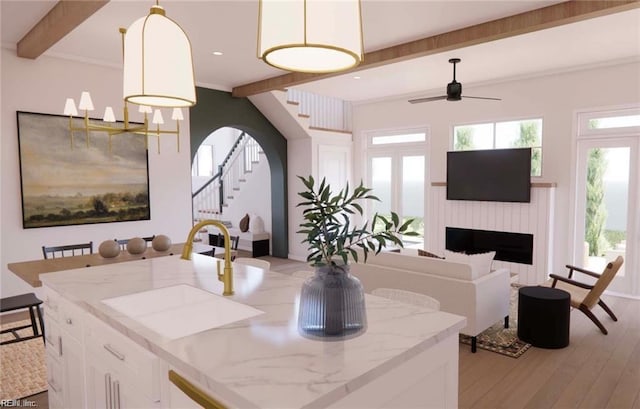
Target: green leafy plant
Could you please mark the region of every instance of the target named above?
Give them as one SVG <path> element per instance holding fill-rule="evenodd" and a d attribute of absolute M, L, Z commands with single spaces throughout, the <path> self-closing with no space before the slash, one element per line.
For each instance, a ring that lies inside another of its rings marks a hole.
<path fill-rule="evenodd" d="M 362 183 L 350 193 L 348 183 L 345 188 L 335 195 L 331 192 L 331 188 L 324 178 L 316 191 L 313 176 L 306 178 L 298 176 L 305 186 L 307 190 L 298 193 L 305 201 L 298 204 L 298 206 L 308 207 L 303 211 L 304 223 L 300 224 L 301 229 L 297 232 L 306 235 L 304 242 L 309 244 L 309 253 L 307 259 L 314 266 L 337 265 L 337 261 L 347 264 L 350 257 L 357 263 L 358 259 L 357 248 L 361 249 L 365 262 L 370 251 L 378 254 L 389 242 L 404 247 L 400 235 L 416 236 L 416 232 L 408 231 L 413 219 L 407 220 L 401 224 L 399 216 L 392 211 L 390 220 L 375 213 L 371 223 L 365 222 L 362 227 L 352 226 L 350 215 L 357 214 L 363 215 L 363 208 L 358 202 L 364 200 L 371 200 L 380 201 L 377 197 L 371 194 L 372 189 L 364 187 Z M 383 227 L 378 230 L 373 230 L 376 225 Z"/>

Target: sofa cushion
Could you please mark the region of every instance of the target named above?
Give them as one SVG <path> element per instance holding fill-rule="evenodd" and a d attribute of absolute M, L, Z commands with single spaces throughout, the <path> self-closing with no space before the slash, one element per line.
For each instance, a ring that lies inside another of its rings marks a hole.
<path fill-rule="evenodd" d="M 377 255 L 370 254 L 368 258 L 367 264 L 374 264 L 399 269 L 403 269 L 420 273 L 433 274 L 466 281 L 473 280 L 471 266 L 468 264 L 441 259 L 426 257 L 419 257 L 416 249 L 403 249 L 401 253 L 383 252 Z M 363 262 L 362 255 L 360 252 L 359 257 L 359 263 Z"/>
<path fill-rule="evenodd" d="M 491 252 L 474 254 L 469 254 L 461 253 L 445 250 L 444 252 L 446 260 L 467 264 L 471 266 L 471 270 L 472 280 L 481 277 L 490 273 L 493 259 L 495 255 L 495 251 Z"/>

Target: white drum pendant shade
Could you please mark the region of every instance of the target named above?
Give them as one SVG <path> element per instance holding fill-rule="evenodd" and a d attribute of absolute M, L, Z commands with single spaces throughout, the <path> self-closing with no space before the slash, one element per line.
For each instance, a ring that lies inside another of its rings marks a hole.
<path fill-rule="evenodd" d="M 274 67 L 292 71 L 318 73 L 340 71 L 357 66 L 362 60 L 363 51 L 360 0 L 329 1 L 325 0 L 260 0 L 260 7 L 258 35 L 258 57 Z"/>
<path fill-rule="evenodd" d="M 123 84 L 124 100 L 136 104 L 164 107 L 188 107 L 194 105 L 196 101 L 191 46 L 187 36 L 180 26 L 164 15 L 164 9 L 159 6 L 153 6 L 149 15 L 135 21 L 126 31 L 124 43 L 124 73 Z"/>

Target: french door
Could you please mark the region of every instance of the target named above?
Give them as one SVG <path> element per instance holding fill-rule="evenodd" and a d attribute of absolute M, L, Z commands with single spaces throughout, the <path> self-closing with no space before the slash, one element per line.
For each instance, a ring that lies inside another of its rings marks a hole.
<path fill-rule="evenodd" d="M 640 155 L 638 150 L 640 135 L 631 135 L 622 137 L 587 138 L 579 140 L 577 145 L 576 214 L 574 255 L 576 263 L 596 272 L 602 272 L 606 264 L 620 255 L 624 258 L 624 263 L 608 290 L 627 295 L 640 295 L 639 251 L 640 247 L 639 192 Z"/>
<path fill-rule="evenodd" d="M 405 237 L 407 244 L 411 242 L 423 242 L 425 225 L 425 207 L 426 155 L 417 150 L 395 150 L 391 152 L 370 152 L 369 159 L 369 185 L 373 190 L 372 194 L 379 198 L 381 202 L 371 202 L 369 209 L 370 215 L 377 213 L 388 218 L 392 211 L 398 214 L 401 220 L 415 219 L 409 230 L 418 232 L 419 237 Z"/>

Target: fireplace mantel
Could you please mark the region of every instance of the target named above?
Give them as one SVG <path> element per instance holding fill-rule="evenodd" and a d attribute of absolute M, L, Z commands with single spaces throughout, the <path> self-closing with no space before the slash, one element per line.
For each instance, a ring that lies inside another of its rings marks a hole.
<path fill-rule="evenodd" d="M 554 188 L 558 185 L 554 182 L 532 182 L 530 187 L 537 188 Z M 431 186 L 438 186 L 436 187 L 446 186 L 446 182 L 433 182 L 432 181 Z"/>
<path fill-rule="evenodd" d="M 533 263 L 529 265 L 494 260 L 493 268 L 507 268 L 513 273 L 517 274 L 519 283 L 529 285 L 540 284 L 546 280 L 551 269 L 553 255 L 555 183 L 532 183 L 531 202 L 525 203 L 470 201 L 446 200 L 446 182 L 436 182 L 431 184 L 429 215 L 430 224 L 426 226 L 427 234 L 427 249 L 442 255 L 445 249 L 445 229 L 449 227 L 532 234 L 534 238 L 533 245 Z"/>

